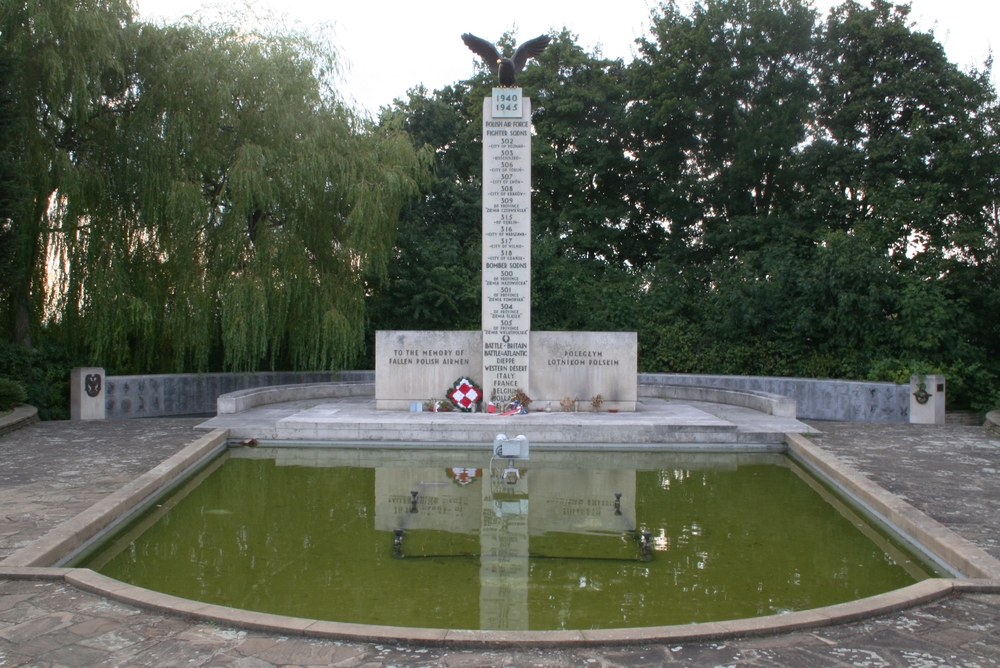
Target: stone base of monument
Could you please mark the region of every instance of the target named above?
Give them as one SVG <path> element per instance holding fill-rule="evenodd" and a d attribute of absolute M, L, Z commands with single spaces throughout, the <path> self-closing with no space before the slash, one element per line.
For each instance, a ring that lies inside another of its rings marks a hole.
<path fill-rule="evenodd" d="M 527 350 L 500 341 L 485 348 L 481 331 L 377 331 L 376 336 L 376 407 L 380 410 L 410 411 L 411 403 L 444 398 L 446 392 L 458 378 L 465 377 L 482 385 L 484 373 L 494 364 L 519 371 L 522 364 L 528 371 L 528 387 L 517 387 L 498 392 L 497 401 L 506 402 L 514 389 L 524 389 L 532 400 L 531 409 L 547 408 L 560 411 L 563 398 L 577 399 L 579 410 L 590 410 L 592 397 L 602 395 L 601 411 L 635 412 L 637 399 L 637 337 L 635 332 L 530 332 Z"/>
<path fill-rule="evenodd" d="M 634 413 L 628 421 L 609 413 L 530 413 L 526 415 L 501 417 L 495 415 L 442 413 L 404 414 L 394 418 L 384 414 L 375 419 L 371 419 L 332 412 L 326 407 L 315 407 L 276 422 L 275 437 L 282 440 L 349 441 L 381 441 L 392 442 L 491 444 L 498 433 L 524 433 L 534 443 L 738 443 L 738 426 L 689 406 L 674 404 L 662 411 L 651 412 L 642 420 Z"/>
<path fill-rule="evenodd" d="M 374 397 L 351 396 L 336 392 L 326 399 L 317 395 L 315 386 L 303 386 L 303 399 L 258 405 L 231 413 L 222 413 L 200 425 L 199 429 L 229 428 L 231 442 L 254 438 L 266 446 L 268 442 L 320 446 L 393 446 L 424 445 L 490 447 L 497 434 L 524 434 L 533 445 L 584 447 L 673 447 L 757 449 L 780 446 L 786 434 L 816 431 L 789 415 L 779 415 L 763 404 L 755 408 L 748 406 L 744 396 L 716 397 L 721 403 L 669 398 L 670 388 L 656 387 L 657 396 L 641 397 L 634 412 L 613 414 L 606 412 L 534 412 L 524 415 L 505 416 L 485 414 L 376 411 Z M 295 386 L 288 386 L 288 391 L 274 397 L 287 397 Z M 222 396 L 220 406 L 233 403 Z"/>

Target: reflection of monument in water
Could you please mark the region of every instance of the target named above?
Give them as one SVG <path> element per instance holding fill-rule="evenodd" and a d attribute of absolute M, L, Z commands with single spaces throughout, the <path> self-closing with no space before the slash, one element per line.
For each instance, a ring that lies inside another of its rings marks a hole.
<path fill-rule="evenodd" d="M 635 469 L 580 470 L 560 468 L 522 468 L 519 479 L 512 485 L 499 468 L 471 469 L 428 468 L 409 469 L 382 467 L 375 470 L 375 528 L 390 535 L 400 527 L 405 531 L 401 552 L 403 557 L 480 557 L 480 629 L 529 629 L 528 596 L 531 562 L 542 563 L 547 559 L 616 559 L 632 561 L 642 558 L 641 548 L 622 539 L 623 533 L 635 530 Z M 456 479 L 455 471 L 479 471 L 479 475 Z M 437 552 L 446 545 L 455 551 L 450 555 Z M 616 505 L 616 493 L 622 495 Z M 432 536 L 439 532 L 448 536 Z"/>
<path fill-rule="evenodd" d="M 528 600 L 529 552 L 530 548 L 528 475 L 521 476 L 513 486 L 491 468 L 489 477 L 484 481 L 480 533 L 480 628 L 525 630 L 529 629 Z"/>

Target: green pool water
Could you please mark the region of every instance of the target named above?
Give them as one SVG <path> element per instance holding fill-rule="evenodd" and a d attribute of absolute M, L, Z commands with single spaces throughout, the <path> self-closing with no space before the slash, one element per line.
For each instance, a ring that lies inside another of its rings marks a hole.
<path fill-rule="evenodd" d="M 483 629 L 588 629 L 678 624 L 760 616 L 845 602 L 903 587 L 933 575 L 929 568 L 872 527 L 784 456 L 533 452 L 516 485 L 507 485 L 480 452 L 345 451 L 244 448 L 223 457 L 80 564 L 125 582 L 195 600 L 300 617 L 383 625 Z M 394 528 L 403 530 L 401 551 L 394 548 Z M 642 532 L 649 532 L 649 549 L 642 547 Z M 623 494 L 616 509 L 614 492 Z"/>

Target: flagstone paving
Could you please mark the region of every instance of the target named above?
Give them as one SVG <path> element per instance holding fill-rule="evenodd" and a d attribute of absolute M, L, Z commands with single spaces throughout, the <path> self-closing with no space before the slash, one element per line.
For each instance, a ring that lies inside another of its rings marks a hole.
<path fill-rule="evenodd" d="M 692 666 L 1000 666 L 1000 594 L 965 594 L 878 619 L 813 631 L 717 643 L 541 650 L 527 649 L 492 651 L 337 642 L 230 629 L 120 604 L 76 589 L 59 581 L 0 580 L 0 666 L 220 666 L 249 667 L 332 665 L 349 667 L 424 666 L 470 667 L 489 666 L 647 666 L 664 664 Z M 36 424 L 0 438 L 0 550 L 9 550 L 41 534 L 161 461 L 198 435 L 190 430 L 200 420 L 133 420 L 96 423 L 53 422 Z M 1000 526 L 1000 439 L 980 428 L 816 423 L 824 435 L 815 442 L 998 557 Z"/>
<path fill-rule="evenodd" d="M 0 437 L 0 560 L 89 507 L 94 503 L 154 467 L 200 435 L 192 430 L 203 418 L 154 419 L 93 421 L 60 421 L 40 422 Z"/>
<path fill-rule="evenodd" d="M 950 528 L 996 557 L 1000 559 L 1000 434 L 979 427 L 893 424 L 811 422 L 823 434 L 811 437 L 813 442 L 825 448 L 881 486 Z"/>

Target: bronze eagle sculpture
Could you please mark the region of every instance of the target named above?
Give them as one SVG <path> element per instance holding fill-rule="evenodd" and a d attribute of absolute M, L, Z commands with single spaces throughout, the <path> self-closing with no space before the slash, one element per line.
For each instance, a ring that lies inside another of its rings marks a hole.
<path fill-rule="evenodd" d="M 484 60 L 491 72 L 498 75 L 500 87 L 514 87 L 517 74 L 523 69 L 528 59 L 540 55 L 552 40 L 548 35 L 543 35 L 522 43 L 516 50 L 512 59 L 504 58 L 493 44 L 471 34 L 467 33 L 462 35 L 462 40 L 470 49 Z"/>

